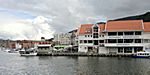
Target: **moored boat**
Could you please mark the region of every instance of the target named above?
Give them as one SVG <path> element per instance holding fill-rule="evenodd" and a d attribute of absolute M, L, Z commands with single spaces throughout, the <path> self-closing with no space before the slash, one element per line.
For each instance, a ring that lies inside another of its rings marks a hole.
<path fill-rule="evenodd" d="M 36 56 L 37 55 L 37 51 L 34 49 L 26 49 L 28 50 L 23 49 L 19 51 L 20 55 L 23 56 Z"/>
<path fill-rule="evenodd" d="M 150 52 L 137 52 L 137 53 L 132 56 L 132 57 L 137 58 L 149 58 L 150 56 Z"/>

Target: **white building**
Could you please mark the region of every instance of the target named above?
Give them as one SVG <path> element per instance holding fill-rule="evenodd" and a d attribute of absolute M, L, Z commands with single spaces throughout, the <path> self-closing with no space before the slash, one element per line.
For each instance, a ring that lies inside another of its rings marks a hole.
<path fill-rule="evenodd" d="M 144 22 L 141 20 L 126 20 L 124 21 L 109 21 L 105 24 L 87 24 L 81 25 L 79 29 L 78 30 L 78 43 L 79 47 L 78 48 L 79 52 L 92 52 L 101 53 L 118 54 L 130 54 L 135 53 L 139 51 L 147 50 L 149 49 L 150 51 L 150 22 Z"/>

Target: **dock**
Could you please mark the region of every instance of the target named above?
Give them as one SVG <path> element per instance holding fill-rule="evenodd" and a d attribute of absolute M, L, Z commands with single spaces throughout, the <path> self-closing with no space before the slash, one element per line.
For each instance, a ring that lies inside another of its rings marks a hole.
<path fill-rule="evenodd" d="M 40 54 L 38 52 L 37 56 L 85 56 L 98 57 L 131 57 L 133 55 L 131 54 L 102 54 L 92 53 L 94 54 L 86 53 L 54 53 Z"/>

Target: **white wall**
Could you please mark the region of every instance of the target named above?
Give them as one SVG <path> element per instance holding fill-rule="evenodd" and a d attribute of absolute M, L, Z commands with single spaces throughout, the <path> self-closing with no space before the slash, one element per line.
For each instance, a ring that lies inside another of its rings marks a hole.
<path fill-rule="evenodd" d="M 109 53 L 107 49 L 108 48 L 103 47 L 99 47 L 99 54 L 105 54 Z"/>
<path fill-rule="evenodd" d="M 87 52 L 87 47 L 85 46 L 83 46 L 79 45 L 78 50 L 78 52 Z M 86 47 L 86 49 L 84 48 Z"/>
<path fill-rule="evenodd" d="M 142 34 L 143 39 L 150 39 L 150 32 L 144 32 L 143 35 Z"/>

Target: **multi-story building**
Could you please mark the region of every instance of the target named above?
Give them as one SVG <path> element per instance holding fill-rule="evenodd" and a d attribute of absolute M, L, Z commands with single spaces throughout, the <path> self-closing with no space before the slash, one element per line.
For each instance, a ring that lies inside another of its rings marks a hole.
<path fill-rule="evenodd" d="M 78 41 L 79 46 L 78 48 L 79 52 L 90 52 L 103 53 L 120 54 L 129 54 L 136 53 L 136 52 L 150 49 L 150 22 L 144 22 L 141 20 L 126 20 L 124 21 L 109 21 L 104 24 L 87 24 L 81 25 L 81 26 L 78 30 Z"/>
<path fill-rule="evenodd" d="M 65 34 L 55 34 L 54 37 L 54 42 L 58 45 L 67 45 L 71 44 L 70 38 L 71 40 L 71 34 L 67 33 Z"/>
<path fill-rule="evenodd" d="M 104 39 L 105 41 L 104 36 L 105 33 L 103 33 L 105 25 L 106 24 L 84 24 L 82 25 L 81 25 L 80 29 L 79 27 L 77 34 L 78 32 L 78 51 L 81 52 L 90 52 L 99 53 L 102 48 L 103 51 L 104 45 Z"/>

